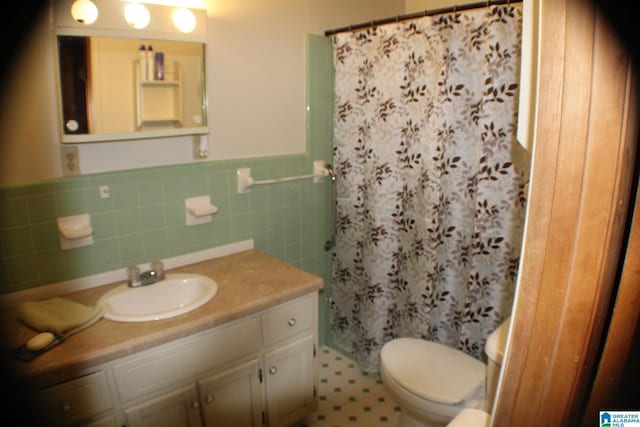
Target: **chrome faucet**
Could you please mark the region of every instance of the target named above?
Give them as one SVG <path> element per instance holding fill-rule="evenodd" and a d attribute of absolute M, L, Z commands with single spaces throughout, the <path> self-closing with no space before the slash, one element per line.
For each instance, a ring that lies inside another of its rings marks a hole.
<path fill-rule="evenodd" d="M 160 261 L 155 261 L 151 263 L 151 269 L 141 273 L 139 267 L 133 266 L 127 268 L 127 283 L 129 287 L 136 287 L 150 285 L 158 282 L 164 280 L 165 276 L 163 263 Z"/>

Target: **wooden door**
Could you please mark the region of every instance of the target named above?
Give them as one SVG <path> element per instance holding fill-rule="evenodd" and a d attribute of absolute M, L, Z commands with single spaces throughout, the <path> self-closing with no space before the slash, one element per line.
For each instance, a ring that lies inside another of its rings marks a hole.
<path fill-rule="evenodd" d="M 637 111 L 630 59 L 593 3 L 586 0 L 541 0 L 538 104 L 530 198 L 522 258 L 521 273 L 512 319 L 511 331 L 492 426 L 576 426 L 581 422 L 596 370 L 600 362 L 600 351 L 609 321 L 609 312 L 619 282 L 618 272 L 626 250 L 630 200 L 637 182 L 633 172 L 637 147 Z M 628 335 L 634 330 L 620 328 L 617 333 Z M 639 260 L 632 260 L 637 270 Z"/>

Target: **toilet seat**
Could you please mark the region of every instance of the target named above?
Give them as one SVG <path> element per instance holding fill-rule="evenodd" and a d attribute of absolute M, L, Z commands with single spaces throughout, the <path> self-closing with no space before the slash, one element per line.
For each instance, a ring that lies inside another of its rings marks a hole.
<path fill-rule="evenodd" d="M 391 341 L 384 345 L 380 353 L 381 361 L 388 375 L 409 392 L 422 398 L 443 404 L 452 405 L 460 403 L 485 380 L 485 364 L 458 350 L 436 343 L 414 338 L 400 338 Z"/>

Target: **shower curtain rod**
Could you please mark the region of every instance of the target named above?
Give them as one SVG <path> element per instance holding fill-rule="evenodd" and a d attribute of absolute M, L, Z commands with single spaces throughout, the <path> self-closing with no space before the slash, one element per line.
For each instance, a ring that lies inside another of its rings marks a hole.
<path fill-rule="evenodd" d="M 479 2 L 444 8 L 430 10 L 404 15 L 400 15 L 390 18 L 386 18 L 362 23 L 325 31 L 325 36 L 330 36 L 339 33 L 363 29 L 391 23 L 404 21 L 424 17 L 466 10 L 481 8 L 496 5 L 500 5 L 514 3 L 520 3 L 524 0 L 491 0 L 489 1 Z"/>

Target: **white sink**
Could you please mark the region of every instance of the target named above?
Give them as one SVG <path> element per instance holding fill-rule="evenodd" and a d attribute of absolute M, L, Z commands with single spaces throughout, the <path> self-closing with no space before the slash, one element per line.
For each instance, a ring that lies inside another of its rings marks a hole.
<path fill-rule="evenodd" d="M 111 320 L 126 322 L 138 322 L 165 319 L 187 313 L 201 306 L 209 301 L 216 295 L 218 287 L 215 281 L 205 276 L 185 273 L 167 274 L 164 280 L 150 285 L 132 288 L 125 283 L 107 292 L 99 299 L 98 304 L 104 309 L 104 317 Z"/>

